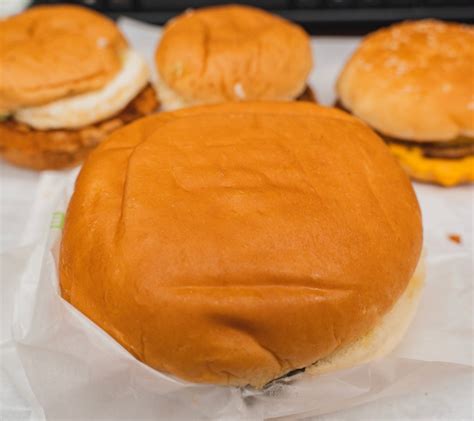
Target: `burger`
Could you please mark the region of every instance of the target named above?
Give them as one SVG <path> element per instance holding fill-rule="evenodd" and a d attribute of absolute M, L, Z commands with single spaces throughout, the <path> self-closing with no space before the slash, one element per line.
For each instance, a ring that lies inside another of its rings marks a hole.
<path fill-rule="evenodd" d="M 120 126 L 152 112 L 158 107 L 155 93 L 149 82 L 149 72 L 142 57 L 130 47 L 114 23 L 108 19 L 88 9 L 70 5 L 35 7 L 19 15 L 0 21 L 0 150 L 0 154 L 7 160 L 19 166 L 37 169 L 53 169 L 69 167 L 77 164 L 105 137 Z"/>
<path fill-rule="evenodd" d="M 194 105 L 232 101 L 273 100 L 300 100 L 315 101 L 314 95 L 306 82 L 312 66 L 312 58 L 309 37 L 302 28 L 281 18 L 256 8 L 236 5 L 227 5 L 188 11 L 169 22 L 166 26 L 156 50 L 157 89 L 162 109 L 171 110 Z"/>
<path fill-rule="evenodd" d="M 401 23 L 378 31 L 366 37 L 342 71 L 337 84 L 338 97 L 340 106 L 365 121 L 383 137 L 390 149 L 410 176 L 417 180 L 448 186 L 474 181 L 474 28 L 464 25 L 433 20 L 423 20 Z"/>
<path fill-rule="evenodd" d="M 422 226 L 417 200 L 407 177 L 378 136 L 362 122 L 341 111 L 305 102 L 228 102 L 151 115 L 116 131 L 88 157 L 79 175 L 67 212 L 60 250 L 59 269 L 61 295 L 140 360 L 155 369 L 192 382 L 261 387 L 278 378 L 306 369 L 317 374 L 358 364 L 388 352 L 400 340 L 414 312 L 422 286 L 422 274 L 416 272 L 422 244 Z"/>

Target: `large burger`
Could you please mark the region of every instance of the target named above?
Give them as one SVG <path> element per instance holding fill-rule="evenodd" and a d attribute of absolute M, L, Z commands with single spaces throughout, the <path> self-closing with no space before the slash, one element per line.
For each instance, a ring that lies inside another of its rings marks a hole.
<path fill-rule="evenodd" d="M 416 307 L 422 282 L 415 270 L 419 262 L 422 243 L 421 213 L 409 180 L 378 136 L 363 123 L 343 112 L 303 102 L 243 102 L 191 108 L 147 117 L 117 131 L 91 154 L 81 170 L 66 216 L 59 263 L 61 293 L 64 298 L 112 336 L 138 359 L 158 370 L 195 382 L 258 387 L 296 370 L 323 372 L 359 364 L 389 351 L 400 340 Z"/>
<path fill-rule="evenodd" d="M 423 20 L 398 24 L 378 31 L 365 38 L 340 75 L 337 85 L 339 105 L 365 121 L 381 135 L 406 171 L 413 179 L 449 186 L 474 181 L 474 29 L 468 26 L 431 20 Z"/>

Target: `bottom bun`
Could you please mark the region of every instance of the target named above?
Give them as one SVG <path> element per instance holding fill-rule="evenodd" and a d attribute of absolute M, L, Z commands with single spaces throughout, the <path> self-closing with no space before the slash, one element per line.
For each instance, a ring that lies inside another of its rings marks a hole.
<path fill-rule="evenodd" d="M 320 360 L 305 370 L 309 374 L 324 374 L 335 371 L 356 366 L 384 356 L 391 352 L 399 343 L 405 334 L 415 314 L 421 296 L 421 292 L 423 288 L 425 273 L 423 258 L 421 258 L 417 268 L 405 291 L 392 308 L 383 318 L 372 331 L 349 345 L 339 348 L 329 356 Z"/>
<path fill-rule="evenodd" d="M 158 76 L 156 83 L 156 91 L 157 91 L 162 111 L 171 111 L 194 106 L 201 105 L 203 104 L 200 102 L 191 101 L 187 100 L 174 91 Z M 317 98 L 313 89 L 307 84 L 304 89 L 294 100 L 312 102 L 317 103 Z M 241 100 L 245 100 L 244 95 Z"/>
<path fill-rule="evenodd" d="M 39 170 L 48 169 L 60 169 L 75 166 L 84 160 L 88 153 L 111 133 L 118 128 L 132 121 L 156 111 L 158 104 L 154 90 L 149 83 L 121 112 L 110 118 L 88 126 L 73 130 L 36 130 L 25 124 L 10 120 L 5 121 L 0 123 L 0 155 L 6 160 L 18 166 Z"/>

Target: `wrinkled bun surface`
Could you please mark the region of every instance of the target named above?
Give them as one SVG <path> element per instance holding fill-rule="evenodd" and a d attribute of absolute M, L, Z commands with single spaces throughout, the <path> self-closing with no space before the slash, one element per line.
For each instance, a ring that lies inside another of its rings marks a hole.
<path fill-rule="evenodd" d="M 384 134 L 402 139 L 433 142 L 451 140 L 461 135 L 474 137 L 474 28 L 463 25 L 432 20 L 423 20 L 397 24 L 367 36 L 345 67 L 337 83 L 338 98 L 346 108 Z"/>
<path fill-rule="evenodd" d="M 170 90 L 187 106 L 196 104 L 211 103 L 233 100 L 280 100 L 296 98 L 304 89 L 312 64 L 309 37 L 302 28 L 276 16 L 255 8 L 234 5 L 200 9 L 185 13 L 167 24 L 156 52 L 156 65 L 161 83 L 165 88 Z"/>
<path fill-rule="evenodd" d="M 126 48 L 126 42 L 114 23 L 100 14 L 85 8 L 69 5 L 40 6 L 30 9 L 23 13 L 0 22 L 0 112 L 10 112 L 20 107 L 43 104 L 63 97 L 101 88 L 120 70 L 120 51 Z"/>
<path fill-rule="evenodd" d="M 239 103 L 199 107 L 151 116 L 119 130 L 91 154 L 82 169 L 67 213 L 59 264 L 62 296 L 116 339 L 137 358 L 156 369 L 195 382 L 261 386 L 293 369 L 307 367 L 368 333 L 394 305 L 405 290 L 419 260 L 422 238 L 420 212 L 411 184 L 379 137 L 360 121 L 340 111 L 303 102 Z"/>

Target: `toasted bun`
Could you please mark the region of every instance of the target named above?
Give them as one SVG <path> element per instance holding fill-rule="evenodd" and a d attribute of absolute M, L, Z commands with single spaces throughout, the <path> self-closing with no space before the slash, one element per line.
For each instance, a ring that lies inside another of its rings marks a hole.
<path fill-rule="evenodd" d="M 67 213 L 59 264 L 62 296 L 115 338 L 136 357 L 152 367 L 194 382 L 260 386 L 294 369 L 308 366 L 368 333 L 394 305 L 405 290 L 419 260 L 422 238 L 420 211 L 409 180 L 379 138 L 363 123 L 340 111 L 303 102 L 260 102 L 198 107 L 148 117 L 119 130 L 90 155 L 82 169 Z"/>
<path fill-rule="evenodd" d="M 423 20 L 398 24 L 378 31 L 365 38 L 340 75 L 337 85 L 339 98 L 345 108 L 368 123 L 383 134 L 403 139 L 422 141 L 449 141 L 463 135 L 474 137 L 474 80 L 473 76 L 474 56 L 474 28 L 462 25 L 431 20 Z"/>
<path fill-rule="evenodd" d="M 39 170 L 50 169 L 59 169 L 71 167 L 80 163 L 94 147 L 116 129 L 138 118 L 155 112 L 158 106 L 154 89 L 149 84 L 122 110 L 114 116 L 91 125 L 85 126 L 76 130 L 36 130 L 22 123 L 17 122 L 12 119 L 0 123 L 0 155 L 6 160 L 18 166 Z"/>
<path fill-rule="evenodd" d="M 41 6 L 30 9 L 23 13 L 0 22 L 0 113 L 10 112 L 20 107 L 41 104 L 70 95 L 100 88 L 114 76 L 120 68 L 120 51 L 126 47 L 126 42 L 117 27 L 112 21 L 97 13 L 85 8 L 69 5 Z"/>
<path fill-rule="evenodd" d="M 156 52 L 156 63 L 161 89 L 167 91 L 160 100 L 166 108 L 167 103 L 166 98 L 172 94 L 180 100 L 182 106 L 236 100 L 277 100 L 294 99 L 305 89 L 306 83 L 312 64 L 309 37 L 302 28 L 283 19 L 258 9 L 250 7 L 233 5 L 208 8 L 187 12 L 167 24 Z"/>

